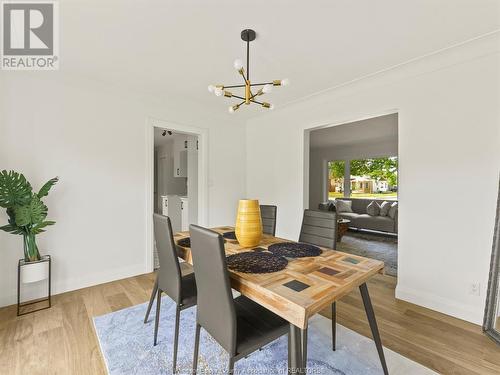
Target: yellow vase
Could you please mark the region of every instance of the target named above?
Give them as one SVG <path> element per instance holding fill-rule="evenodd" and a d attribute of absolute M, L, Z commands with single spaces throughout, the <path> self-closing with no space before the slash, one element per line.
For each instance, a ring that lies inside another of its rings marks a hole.
<path fill-rule="evenodd" d="M 240 245 L 244 247 L 253 247 L 259 245 L 262 237 L 262 230 L 263 232 L 259 201 L 257 200 L 240 200 L 239 203 L 235 231 L 236 237 Z"/>

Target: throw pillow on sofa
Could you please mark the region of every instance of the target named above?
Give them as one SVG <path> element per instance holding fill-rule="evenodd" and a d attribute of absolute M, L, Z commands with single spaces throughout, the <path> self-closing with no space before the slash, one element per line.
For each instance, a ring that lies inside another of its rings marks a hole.
<path fill-rule="evenodd" d="M 352 201 L 342 200 L 335 199 L 335 206 L 338 213 L 345 212 L 353 212 L 352 209 Z"/>
<path fill-rule="evenodd" d="M 374 201 L 372 201 L 367 207 L 367 211 L 368 215 L 373 216 L 378 216 L 380 213 L 380 206 Z"/>
<path fill-rule="evenodd" d="M 387 201 L 383 201 L 381 205 L 380 206 L 380 216 L 387 216 L 391 207 L 391 203 Z"/>
<path fill-rule="evenodd" d="M 390 208 L 388 215 L 391 219 L 395 219 L 396 214 L 398 209 L 398 204 L 397 202 L 393 202 Z"/>

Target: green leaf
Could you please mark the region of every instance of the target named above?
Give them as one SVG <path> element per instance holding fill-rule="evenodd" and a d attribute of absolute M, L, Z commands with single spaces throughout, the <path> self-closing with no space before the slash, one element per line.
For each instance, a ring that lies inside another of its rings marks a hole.
<path fill-rule="evenodd" d="M 56 224 L 55 223 L 55 221 L 43 221 L 43 222 L 36 224 L 32 227 L 32 232 L 35 234 L 37 234 L 45 232 L 46 231 L 41 228 L 44 228 L 48 226 Z"/>
<path fill-rule="evenodd" d="M 48 209 L 45 205 L 36 194 L 33 194 L 31 201 L 26 205 L 14 208 L 15 217 L 15 221 L 17 226 L 24 226 L 42 223 L 46 218 Z"/>
<path fill-rule="evenodd" d="M 50 190 L 58 181 L 58 177 L 55 177 L 46 182 L 39 191 L 37 195 L 40 198 L 47 196 Z"/>
<path fill-rule="evenodd" d="M 7 224 L 9 225 L 2 226 L 1 225 L 0 230 L 13 234 L 22 234 L 24 233 L 22 229 L 14 225 L 13 225 Z"/>
<path fill-rule="evenodd" d="M 8 172 L 4 170 L 0 172 L 0 206 L 6 208 L 12 208 L 15 206 L 20 206 L 27 205 L 30 201 L 32 193 L 32 188 L 30 184 L 23 175 L 11 170 Z"/>

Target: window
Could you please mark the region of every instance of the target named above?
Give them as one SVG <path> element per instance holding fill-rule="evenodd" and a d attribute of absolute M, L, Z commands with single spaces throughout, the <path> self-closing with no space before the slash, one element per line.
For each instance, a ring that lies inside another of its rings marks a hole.
<path fill-rule="evenodd" d="M 390 157 L 373 158 L 350 160 L 349 163 L 350 175 L 346 176 L 346 162 L 347 161 L 341 160 L 332 161 L 328 162 L 328 199 L 332 200 L 338 198 L 347 197 L 390 199 L 397 200 L 397 184 L 398 158 L 394 156 Z M 346 187 L 345 180 L 348 176 L 349 182 Z M 344 191 L 347 187 L 348 191 Z"/>

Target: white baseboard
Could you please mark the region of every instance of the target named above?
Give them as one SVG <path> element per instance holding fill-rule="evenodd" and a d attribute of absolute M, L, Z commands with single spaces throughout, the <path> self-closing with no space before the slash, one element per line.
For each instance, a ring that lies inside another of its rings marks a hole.
<path fill-rule="evenodd" d="M 52 296 L 63 293 L 101 284 L 147 273 L 148 272 L 143 264 L 133 266 L 115 269 L 111 269 L 105 272 L 91 274 L 84 277 L 72 278 L 61 281 L 53 280 L 52 285 Z M 43 284 L 43 286 L 38 288 L 30 288 L 32 292 L 28 291 L 23 291 L 23 300 L 29 300 L 41 297 L 40 292 L 45 293 L 46 296 L 46 284 Z M 13 294 L 0 297 L 0 307 L 11 305 L 17 303 L 17 295 L 15 290 Z"/>
<path fill-rule="evenodd" d="M 475 324 L 482 325 L 484 311 L 483 306 L 464 305 L 440 296 L 404 287 L 397 285 L 395 293 L 396 298 L 408 302 L 434 310 L 444 314 L 452 316 Z"/>

